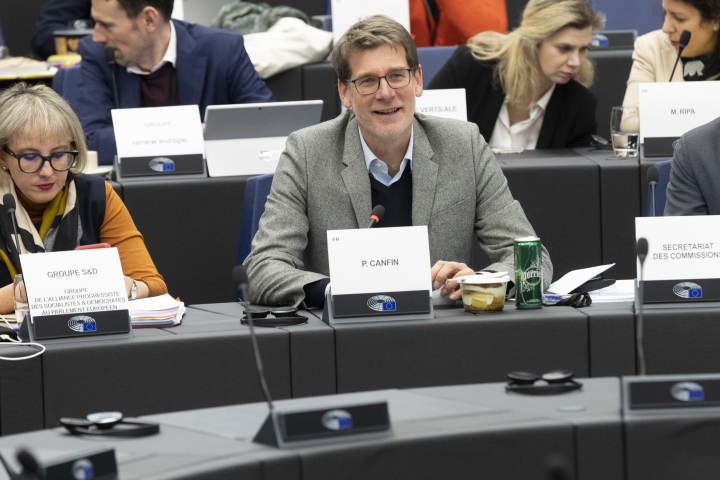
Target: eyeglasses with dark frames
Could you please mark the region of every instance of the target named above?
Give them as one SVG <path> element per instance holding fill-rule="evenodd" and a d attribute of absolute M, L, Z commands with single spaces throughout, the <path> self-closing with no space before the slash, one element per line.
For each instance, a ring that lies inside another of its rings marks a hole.
<path fill-rule="evenodd" d="M 35 173 L 41 170 L 46 162 L 49 162 L 52 169 L 58 172 L 68 171 L 73 165 L 79 153 L 78 151 L 56 152 L 48 156 L 44 156 L 36 153 L 29 153 L 17 154 L 13 152 L 6 146 L 3 150 L 9 155 L 17 159 L 20 170 L 26 173 Z"/>
<path fill-rule="evenodd" d="M 361 95 L 371 95 L 376 93 L 380 87 L 380 80 L 384 78 L 390 88 L 397 89 L 403 88 L 409 85 L 414 69 L 411 68 L 407 69 L 397 70 L 389 73 L 384 76 L 367 76 L 349 81 L 349 83 L 353 83 L 357 91 Z"/>

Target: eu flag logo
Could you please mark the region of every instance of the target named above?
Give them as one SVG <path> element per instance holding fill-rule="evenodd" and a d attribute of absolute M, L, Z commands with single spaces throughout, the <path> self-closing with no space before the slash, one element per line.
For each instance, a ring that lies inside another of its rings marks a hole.
<path fill-rule="evenodd" d="M 384 311 L 395 311 L 396 309 L 396 303 L 394 302 L 385 302 L 382 304 L 383 310 Z"/>
<path fill-rule="evenodd" d="M 174 163 L 164 163 L 163 166 L 163 171 L 174 171 Z"/>
<path fill-rule="evenodd" d="M 700 288 L 692 288 L 688 290 L 689 299 L 690 298 L 702 298 L 702 289 Z"/>
<path fill-rule="evenodd" d="M 93 322 L 87 322 L 83 324 L 83 331 L 87 332 L 88 331 L 96 331 L 96 324 Z"/>
<path fill-rule="evenodd" d="M 689 398 L 690 401 L 704 401 L 704 391 L 702 390 L 688 390 Z"/>

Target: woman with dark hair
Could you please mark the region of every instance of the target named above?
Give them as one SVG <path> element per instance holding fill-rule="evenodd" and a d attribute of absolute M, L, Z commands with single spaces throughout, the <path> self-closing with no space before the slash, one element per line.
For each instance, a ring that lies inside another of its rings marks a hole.
<path fill-rule="evenodd" d="M 720 49 L 718 49 L 718 32 L 720 28 L 720 0 L 662 0 L 662 6 L 665 17 L 662 30 L 653 31 L 638 38 L 635 43 L 632 67 L 623 104 L 625 106 L 639 106 L 639 83 L 668 82 L 679 51 L 678 43 L 681 34 L 685 29 L 691 33 L 690 42 L 683 51 L 681 58 L 682 66 L 677 68 L 672 78 L 672 82 L 716 80 L 720 77 Z"/>

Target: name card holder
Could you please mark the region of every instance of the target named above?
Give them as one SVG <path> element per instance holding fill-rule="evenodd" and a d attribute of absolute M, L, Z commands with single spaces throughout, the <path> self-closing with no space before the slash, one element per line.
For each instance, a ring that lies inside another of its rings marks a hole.
<path fill-rule="evenodd" d="M 644 303 L 650 304 L 659 303 L 683 303 L 716 302 L 720 301 L 720 279 L 716 278 L 705 278 L 701 279 L 665 280 L 650 280 L 644 281 Z"/>
<path fill-rule="evenodd" d="M 322 317 L 322 321 L 330 325 L 378 322 L 434 319 L 434 314 L 432 297 L 428 295 L 428 290 L 336 295 L 327 294 Z"/>
<path fill-rule="evenodd" d="M 133 334 L 125 283 L 117 248 L 99 248 L 73 251 L 48 252 L 41 255 L 20 255 L 23 270 L 29 310 L 21 326 L 20 335 L 23 340 L 49 342 L 69 339 L 73 341 L 112 337 L 132 338 Z"/>
<path fill-rule="evenodd" d="M 676 136 L 670 137 L 645 137 L 643 155 L 646 158 L 669 158 L 674 156 L 674 144 L 681 138 Z"/>
<path fill-rule="evenodd" d="M 643 275 L 644 285 L 644 302 L 648 304 L 665 303 L 699 303 L 720 301 L 720 276 L 718 272 L 720 268 L 720 215 L 700 215 L 698 216 L 641 217 L 635 218 L 636 228 L 636 239 L 645 238 L 648 243 L 648 251 L 642 272 L 637 261 L 637 276 Z"/>
<path fill-rule="evenodd" d="M 670 375 L 630 376 L 622 377 L 622 391 L 623 411 L 625 415 L 666 414 L 676 416 L 678 410 L 692 412 L 707 411 L 711 409 L 717 414 L 720 410 L 720 374 L 696 374 L 692 375 Z"/>
<path fill-rule="evenodd" d="M 720 105 L 720 85 L 715 85 L 716 82 L 661 82 L 639 84 L 640 142 L 644 144 L 643 156 L 647 158 L 658 157 L 672 157 L 674 152 L 673 143 L 687 132 L 717 118 Z"/>
<path fill-rule="evenodd" d="M 206 163 L 202 154 L 183 155 L 149 156 L 119 158 L 115 155 L 113 167 L 117 181 L 157 181 L 161 179 L 183 179 L 208 178 Z"/>
<path fill-rule="evenodd" d="M 132 180 L 156 181 L 162 178 L 207 178 L 207 172 L 201 120 L 198 105 L 183 105 L 178 106 L 124 109 L 115 109 L 111 111 L 117 149 L 114 165 L 117 181 Z"/>
<path fill-rule="evenodd" d="M 75 453 L 56 458 L 47 462 L 39 462 L 39 469 L 42 475 L 34 478 L 43 478 L 47 480 L 58 480 L 83 478 L 101 480 L 114 480 L 119 479 L 114 448 L 109 448 L 106 447 L 83 453 Z M 30 478 L 23 475 L 15 478 Z"/>
<path fill-rule="evenodd" d="M 392 432 L 387 401 L 372 403 L 299 411 L 273 411 L 268 416 L 252 442 L 283 448 L 301 448 L 333 444 L 345 441 L 360 441 L 390 437 Z"/>
<path fill-rule="evenodd" d="M 429 244 L 427 226 L 396 227 L 335 230 L 327 230 L 328 252 L 332 293 L 327 295 L 322 320 L 330 325 L 348 323 L 377 322 L 430 319 L 434 318 L 431 289 Z"/>
<path fill-rule="evenodd" d="M 75 341 L 94 340 L 99 337 L 126 338 L 133 338 L 131 319 L 127 309 L 106 311 L 68 314 L 37 316 L 33 318 L 27 315 L 19 331 L 19 336 L 23 341 L 49 343 L 54 340 L 71 339 Z"/>

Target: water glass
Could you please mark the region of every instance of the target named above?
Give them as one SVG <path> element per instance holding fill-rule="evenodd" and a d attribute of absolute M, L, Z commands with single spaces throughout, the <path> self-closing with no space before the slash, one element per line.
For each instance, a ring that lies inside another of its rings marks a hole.
<path fill-rule="evenodd" d="M 22 274 L 16 274 L 14 282 L 14 302 L 17 325 L 21 325 L 24 320 L 26 315 L 29 315 L 29 305 Z"/>
<path fill-rule="evenodd" d="M 634 157 L 638 156 L 639 125 L 639 114 L 638 107 L 613 107 L 611 115 L 611 125 L 610 125 L 613 148 L 615 156 L 621 158 Z"/>

